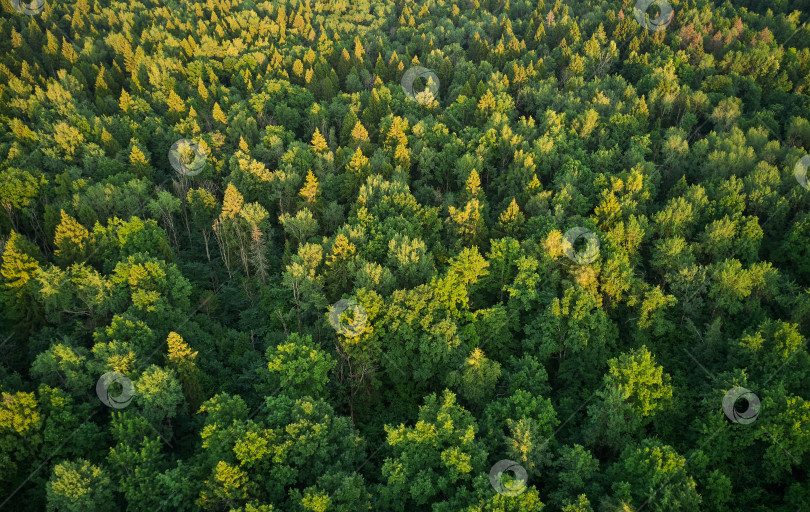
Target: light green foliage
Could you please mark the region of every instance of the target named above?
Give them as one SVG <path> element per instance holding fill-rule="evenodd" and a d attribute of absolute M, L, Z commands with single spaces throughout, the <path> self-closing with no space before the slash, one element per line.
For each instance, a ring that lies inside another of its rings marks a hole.
<path fill-rule="evenodd" d="M 47 181 L 43 175 L 38 177 L 26 170 L 16 169 L 18 168 L 5 168 L 0 174 L 0 195 L 3 199 L 0 203 L 9 215 L 12 211 L 27 207 L 30 203 L 37 195 L 42 187 L 46 185 Z"/>
<path fill-rule="evenodd" d="M 93 234 L 96 245 L 99 247 L 92 260 L 103 262 L 103 266 L 106 272 L 112 271 L 116 263 L 139 253 L 147 254 L 161 259 L 170 261 L 172 257 L 168 239 L 165 232 L 157 224 L 154 220 L 144 220 L 134 217 L 127 221 L 122 221 L 117 218 L 110 219 L 105 227 L 100 224 L 94 225 Z"/>
<path fill-rule="evenodd" d="M 556 446 L 556 441 L 552 434 L 560 422 L 549 399 L 532 396 L 528 391 L 518 390 L 509 396 L 491 401 L 484 412 L 481 427 L 482 436 L 487 444 L 490 453 L 504 453 L 505 457 L 520 463 L 531 477 L 546 473 L 551 465 L 551 454 Z"/>
<path fill-rule="evenodd" d="M 582 494 L 577 497 L 575 501 L 571 501 L 567 502 L 565 506 L 562 507 L 562 512 L 593 512 L 593 508 L 592 508 L 588 499 L 586 495 Z"/>
<path fill-rule="evenodd" d="M 456 396 L 446 389 L 441 396 L 429 395 L 419 410 L 418 420 L 413 427 L 399 426 L 386 426 L 387 441 L 393 455 L 385 460 L 382 470 L 386 483 L 381 492 L 381 498 L 389 510 L 405 510 L 435 501 L 443 501 L 442 496 L 450 497 L 471 484 L 474 475 L 483 469 L 486 454 L 476 438 L 478 428 L 471 414 L 456 403 Z"/>
<path fill-rule="evenodd" d="M 269 373 L 265 393 L 282 392 L 296 398 L 307 396 L 318 398 L 325 397 L 325 390 L 329 379 L 328 375 L 335 366 L 335 362 L 328 353 L 324 352 L 314 345 L 310 336 L 303 337 L 292 333 L 284 344 L 268 348 L 266 355 Z"/>
<path fill-rule="evenodd" d="M 471 493 L 462 489 L 445 508 L 442 502 L 440 510 L 460 510 L 464 512 L 539 512 L 543 510 L 548 510 L 540 498 L 540 493 L 534 484 L 530 481 L 526 489 L 517 496 L 513 496 L 497 493 L 493 488 L 487 475 L 483 474 L 477 477 L 474 482 L 474 489 Z M 511 475 L 507 473 L 503 478 L 508 479 Z"/>
<path fill-rule="evenodd" d="M 111 370 L 117 371 L 126 375 L 136 369 L 135 362 L 138 355 L 145 357 L 157 347 L 158 339 L 153 330 L 144 322 L 129 315 L 115 315 L 109 326 L 97 329 L 94 333 L 93 360 L 89 365 L 92 371 L 99 376 Z"/>
<path fill-rule="evenodd" d="M 788 365 L 790 370 L 784 378 L 786 384 L 798 385 L 810 375 L 810 358 L 806 346 L 806 338 L 799 329 L 797 324 L 771 320 L 767 320 L 748 332 L 730 344 L 735 363 L 739 367 L 752 367 L 751 373 L 761 377 L 764 381 L 771 375 Z"/>
<path fill-rule="evenodd" d="M 297 245 L 300 245 L 318 230 L 318 223 L 314 218 L 311 211 L 307 208 L 303 208 L 297 212 L 294 216 L 289 214 L 283 214 L 278 218 L 284 227 L 284 231 L 295 239 Z"/>
<path fill-rule="evenodd" d="M 433 258 L 426 250 L 424 241 L 417 239 L 411 239 L 406 235 L 397 235 L 388 243 L 388 262 L 390 267 L 394 269 L 401 286 L 409 288 L 427 281 L 433 270 Z"/>
<path fill-rule="evenodd" d="M 810 161 L 810 36 L 802 1 L 672 2 L 673 18 L 655 1 L 640 25 L 632 1 L 229 1 L 172 3 L 47 1 L 42 13 L 19 13 L 5 6 L 0 35 L 0 508 L 17 512 L 119 510 L 129 512 L 387 512 L 598 512 L 797 512 L 810 503 L 807 391 L 810 385 L 810 198 L 805 175 Z M 134 383 L 136 395 L 123 409 L 110 408 L 95 396 L 98 378 L 117 371 Z M 500 494 L 489 481 L 489 468 L 502 459 L 517 461 L 530 477 L 521 495 Z M 751 423 L 733 421 L 722 397 L 743 386 L 761 402 Z M 571 256 L 565 234 L 590 229 L 600 246 L 585 259 Z M 200 146 L 205 165 L 181 173 L 172 167 L 171 147 L 194 159 L 188 139 Z M 336 319 L 332 307 L 352 304 Z"/>
<path fill-rule="evenodd" d="M 13 393 L 2 392 L 0 396 L 0 458 L 3 464 L 0 464 L 3 487 L 9 494 L 12 490 L 11 485 L 29 464 L 31 458 L 35 457 L 43 440 L 41 431 L 44 420 L 40 410 L 38 401 L 33 393 L 25 393 L 21 392 Z"/>
<path fill-rule="evenodd" d="M 503 292 L 507 290 L 508 286 L 514 278 L 519 264 L 518 260 L 521 254 L 519 243 L 515 238 L 504 238 L 497 240 L 492 240 L 490 252 L 487 256 L 490 268 L 490 272 L 488 279 L 492 284 L 491 293 L 497 294 L 502 300 L 504 296 Z"/>
<path fill-rule="evenodd" d="M 31 367 L 31 372 L 45 383 L 51 386 L 63 386 L 73 394 L 81 394 L 95 384 L 92 377 L 85 370 L 87 356 L 84 347 L 73 348 L 67 344 L 57 343 L 46 351 L 39 354 Z"/>
<path fill-rule="evenodd" d="M 143 414 L 150 421 L 158 423 L 174 418 L 177 414 L 177 409 L 183 401 L 182 387 L 174 372 L 151 364 L 135 382 L 136 402 L 143 407 Z"/>
<path fill-rule="evenodd" d="M 207 458 L 211 464 L 211 470 L 206 475 L 197 503 L 204 508 L 215 508 L 218 501 L 224 499 L 283 503 L 288 489 L 315 482 L 320 475 L 342 471 L 347 467 L 356 467 L 362 459 L 363 445 L 348 419 L 335 414 L 333 409 L 323 401 L 309 398 L 294 399 L 286 396 L 267 397 L 264 411 L 252 419 L 247 419 L 244 404 L 240 399 L 220 395 L 204 404 L 201 410 L 208 413 L 202 435 Z M 349 492 L 335 498 L 336 502 L 365 499 L 362 491 L 358 494 Z M 337 489 L 341 486 L 328 479 L 320 481 L 319 486 L 325 489 Z M 363 489 L 362 483 L 348 478 L 345 483 Z M 302 496 L 291 493 L 292 502 L 299 502 Z M 310 489 L 308 494 L 318 493 L 315 489 Z M 339 479 L 350 476 L 344 473 Z"/>
<path fill-rule="evenodd" d="M 3 291 L 2 295 L 3 301 L 9 309 L 11 315 L 17 319 L 30 318 L 33 312 L 33 295 L 29 284 L 39 266 L 37 248 L 16 232 L 12 232 L 10 237 L 6 242 L 2 257 L 2 266 L 0 266 L 0 274 L 3 278 Z"/>
<path fill-rule="evenodd" d="M 213 195 L 208 191 L 201 188 L 189 190 L 186 199 L 192 214 L 192 218 L 198 229 L 210 229 L 214 221 L 219 214 L 219 205 Z"/>
<path fill-rule="evenodd" d="M 527 334 L 531 334 L 524 342 L 526 348 L 537 350 L 539 356 L 545 360 L 553 356 L 563 359 L 587 351 L 594 354 L 615 343 L 616 331 L 603 309 L 597 308 L 593 296 L 581 287 L 568 287 L 561 298 L 555 298 L 546 311 L 527 328 Z"/>
<path fill-rule="evenodd" d="M 487 358 L 483 351 L 479 348 L 475 348 L 462 364 L 462 367 L 449 373 L 447 382 L 470 404 L 479 404 L 489 399 L 493 393 L 501 372 L 500 364 Z"/>
<path fill-rule="evenodd" d="M 47 511 L 58 511 L 77 512 L 89 510 L 97 510 L 102 512 L 115 510 L 115 505 L 113 501 L 113 488 L 109 478 L 103 469 L 84 460 L 66 461 L 55 465 L 51 478 L 47 485 Z"/>
<path fill-rule="evenodd" d="M 641 417 L 646 417 L 666 408 L 672 396 L 671 376 L 665 373 L 660 365 L 656 364 L 655 358 L 644 345 L 640 349 L 627 353 L 623 353 L 618 358 L 609 360 L 609 374 L 605 376 L 605 382 L 608 387 L 614 387 L 620 389 L 624 398 Z"/>
<path fill-rule="evenodd" d="M 89 244 L 90 240 L 90 235 L 88 230 L 69 216 L 62 209 L 61 214 L 61 222 L 56 228 L 54 238 L 54 244 L 56 247 L 55 255 L 57 259 L 62 265 L 66 266 L 72 263 L 83 263 L 84 258 L 89 255 L 91 248 Z"/>
<path fill-rule="evenodd" d="M 145 318 L 155 317 L 161 320 L 166 321 L 189 308 L 190 284 L 174 264 L 169 264 L 144 255 L 131 256 L 117 264 L 111 279 L 116 288 L 116 294 L 119 300 L 131 302 L 128 311 Z"/>
<path fill-rule="evenodd" d="M 637 447 L 629 447 L 624 450 L 619 460 L 608 471 L 613 481 L 613 492 L 616 499 L 638 509 L 645 503 L 647 508 L 656 511 L 677 511 L 698 510 L 702 499 L 696 490 L 696 486 L 686 467 L 686 459 L 669 446 L 653 440 L 645 440 Z"/>

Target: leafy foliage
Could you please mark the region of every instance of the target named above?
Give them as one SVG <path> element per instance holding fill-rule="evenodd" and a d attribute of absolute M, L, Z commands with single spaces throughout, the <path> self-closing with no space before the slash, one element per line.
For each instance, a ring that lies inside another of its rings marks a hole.
<path fill-rule="evenodd" d="M 25 2 L 4 3 L 0 31 L 0 464 L 0 510 L 271 511 L 750 511 L 796 512 L 810 503 L 810 196 L 801 172 L 810 146 L 810 30 L 797 2 L 675 2 L 664 30 L 646 30 L 630 2 L 491 0 L 466 2 L 397 0 L 165 3 L 68 0 L 27 16 Z M 523 492 L 514 496 L 490 480 L 489 469 L 506 459 L 526 470 L 526 480 L 501 472 Z M 654 4 L 642 19 L 659 23 L 666 10 Z M 742 390 L 744 396 L 730 408 L 723 397 Z M 168 152 L 180 140 L 181 159 Z"/>

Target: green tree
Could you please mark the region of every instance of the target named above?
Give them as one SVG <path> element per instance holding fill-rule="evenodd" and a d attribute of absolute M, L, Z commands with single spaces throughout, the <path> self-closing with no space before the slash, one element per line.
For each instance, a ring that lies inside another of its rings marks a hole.
<path fill-rule="evenodd" d="M 196 227 L 202 232 L 205 245 L 207 260 L 211 263 L 211 257 L 209 247 L 209 240 L 210 234 L 216 220 L 220 213 L 220 206 L 212 194 L 204 189 L 189 189 L 186 199 L 192 214 L 192 220 Z"/>
<path fill-rule="evenodd" d="M 44 420 L 38 401 L 34 393 L 23 392 L 9 393 L 3 391 L 1 396 L 0 407 L 0 457 L 2 461 L 0 472 L 2 485 L 5 493 L 10 494 L 16 489 L 18 477 L 29 467 L 30 461 L 35 458 L 43 441 L 42 431 Z"/>
<path fill-rule="evenodd" d="M 170 368 L 173 369 L 182 385 L 185 398 L 190 405 L 192 411 L 196 411 L 202 399 L 202 390 L 200 380 L 200 372 L 195 361 L 198 355 L 198 351 L 192 351 L 191 347 L 186 343 L 180 335 L 174 332 L 170 332 L 167 338 L 168 352 L 167 356 Z"/>
<path fill-rule="evenodd" d="M 623 393 L 625 398 L 640 416 L 647 417 L 667 408 L 672 395 L 671 376 L 664 372 L 662 367 L 656 364 L 655 358 L 644 345 L 641 348 L 621 355 L 609 361 L 609 373 L 605 378 L 606 384 L 620 389 Z"/>
<path fill-rule="evenodd" d="M 591 444 L 605 446 L 617 451 L 621 450 L 631 438 L 639 435 L 641 427 L 648 424 L 656 413 L 669 408 L 672 395 L 671 377 L 663 371 L 662 367 L 656 364 L 653 356 L 644 345 L 639 349 L 631 351 L 609 361 L 609 372 L 603 377 L 603 386 L 595 393 L 597 401 L 588 406 L 589 424 L 586 436 Z"/>
<path fill-rule="evenodd" d="M 282 345 L 268 347 L 266 354 L 268 373 L 262 372 L 265 376 L 266 384 L 263 388 L 266 395 L 280 391 L 296 399 L 305 396 L 317 398 L 326 398 L 326 387 L 329 381 L 328 373 L 334 368 L 336 363 L 329 354 L 321 350 L 313 344 L 311 336 L 301 336 L 293 332 Z"/>
<path fill-rule="evenodd" d="M 109 477 L 103 469 L 84 460 L 65 461 L 55 465 L 51 479 L 47 482 L 47 510 L 77 512 L 87 510 L 111 511 L 115 509 L 115 503 L 113 499 L 113 487 Z"/>
<path fill-rule="evenodd" d="M 183 403 L 183 393 L 181 384 L 177 379 L 173 370 L 167 370 L 152 364 L 135 382 L 136 399 L 143 409 L 142 413 L 146 419 L 154 424 L 159 425 L 165 421 L 170 420 L 176 416 L 178 407 Z"/>
<path fill-rule="evenodd" d="M 246 406 L 240 398 L 218 395 L 203 404 L 201 411 L 208 413 L 202 430 L 203 446 L 210 470 L 206 475 L 196 504 L 205 509 L 218 509 L 224 505 L 245 504 L 252 502 L 284 504 L 289 490 L 299 489 L 318 481 L 319 476 L 338 473 L 338 478 L 352 480 L 344 469 L 358 467 L 364 458 L 362 441 L 356 434 L 349 419 L 336 414 L 326 402 L 309 398 L 294 399 L 288 396 L 266 397 L 264 411 L 249 420 Z M 289 493 L 293 502 L 298 501 L 295 493 Z M 326 485 L 328 481 L 320 480 L 320 485 Z M 361 485 L 360 502 L 364 491 Z M 349 499 L 343 495 L 340 500 Z"/>
<path fill-rule="evenodd" d="M 547 476 L 552 462 L 552 454 L 557 442 L 553 438 L 555 430 L 560 423 L 550 400 L 537 396 L 532 396 L 528 391 L 516 390 L 509 396 L 490 401 L 483 414 L 481 425 L 482 436 L 488 448 L 489 453 L 503 453 L 504 457 L 517 462 L 525 469 L 531 479 L 543 475 Z"/>
<path fill-rule="evenodd" d="M 73 263 L 82 263 L 88 257 L 91 250 L 90 232 L 74 219 L 61 210 L 61 220 L 56 229 L 54 237 L 55 253 L 57 260 L 63 266 L 67 266 Z"/>
<path fill-rule="evenodd" d="M 695 481 L 685 469 L 687 459 L 680 455 L 671 447 L 654 440 L 645 440 L 637 447 L 628 447 L 622 453 L 620 459 L 607 471 L 611 479 L 614 498 L 619 502 L 638 508 L 644 506 L 654 511 L 678 511 L 697 510 L 702 500 L 696 489 Z"/>
<path fill-rule="evenodd" d="M 459 395 L 470 405 L 477 408 L 479 404 L 486 402 L 494 393 L 495 387 L 501 374 L 501 368 L 499 362 L 488 359 L 480 348 L 476 347 L 465 361 L 460 369 L 452 371 L 448 374 L 448 384 L 457 390 Z"/>
<path fill-rule="evenodd" d="M 39 267 L 39 252 L 35 246 L 13 230 L 5 246 L 0 273 L 3 278 L 3 301 L 7 306 L 11 317 L 20 320 L 31 322 L 35 317 L 37 309 L 30 282 Z"/>
<path fill-rule="evenodd" d="M 469 412 L 457 404 L 453 393 L 445 389 L 441 397 L 431 394 L 426 397 L 424 406 L 420 406 L 418 420 L 414 427 L 398 426 L 386 426 L 387 442 L 392 455 L 386 458 L 381 470 L 386 482 L 380 491 L 380 498 L 383 506 L 390 510 L 407 510 L 430 503 L 440 503 L 471 486 L 474 476 L 483 469 L 486 453 L 476 438 L 477 424 Z"/>

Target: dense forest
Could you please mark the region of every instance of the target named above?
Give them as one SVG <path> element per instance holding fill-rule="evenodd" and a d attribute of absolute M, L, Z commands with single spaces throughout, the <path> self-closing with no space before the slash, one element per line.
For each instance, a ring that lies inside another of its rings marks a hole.
<path fill-rule="evenodd" d="M 3 0 L 0 43 L 0 511 L 225 511 L 564 512 L 810 511 L 810 155 L 810 4 L 802 0 L 571 0 L 333 0 L 133 0 Z"/>

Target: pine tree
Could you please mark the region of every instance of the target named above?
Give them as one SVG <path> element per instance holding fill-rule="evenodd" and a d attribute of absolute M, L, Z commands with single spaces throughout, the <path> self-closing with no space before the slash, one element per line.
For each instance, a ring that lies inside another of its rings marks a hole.
<path fill-rule="evenodd" d="M 307 174 L 305 185 L 299 190 L 299 195 L 303 197 L 308 207 L 312 207 L 316 202 L 320 193 L 318 181 L 310 169 Z"/>
<path fill-rule="evenodd" d="M 115 138 L 108 132 L 106 128 L 102 128 L 101 141 L 103 147 L 108 155 L 113 155 L 117 154 L 121 150 L 120 146 Z"/>
<path fill-rule="evenodd" d="M 450 372 L 448 379 L 449 384 L 458 389 L 459 394 L 471 404 L 481 404 L 492 399 L 496 385 L 501 373 L 500 364 L 496 361 L 488 359 L 480 348 L 476 347 L 465 361 L 462 369 Z"/>
<path fill-rule="evenodd" d="M 209 95 L 208 91 L 203 82 L 201 76 L 199 79 L 198 77 L 197 92 L 199 97 L 204 104 L 208 101 Z"/>
<path fill-rule="evenodd" d="M 378 54 L 377 60 L 376 60 L 374 68 L 375 74 L 381 80 L 385 81 L 389 79 L 389 71 L 384 62 L 382 58 L 382 54 Z"/>
<path fill-rule="evenodd" d="M 317 127 L 312 137 L 311 145 L 316 153 L 322 153 L 329 150 L 328 145 L 325 139 L 321 134 Z"/>
<path fill-rule="evenodd" d="M 232 219 L 237 217 L 242 209 L 243 203 L 243 197 L 236 187 L 229 183 L 225 191 L 223 203 L 223 209 L 221 215 L 222 218 L 228 219 Z"/>
<path fill-rule="evenodd" d="M 88 255 L 90 244 L 90 235 L 88 230 L 74 219 L 61 210 L 60 215 L 61 220 L 55 231 L 54 244 L 56 248 L 55 253 L 58 262 L 63 266 L 67 266 L 74 263 L 82 263 L 84 258 Z"/>
<path fill-rule="evenodd" d="M 362 123 L 358 120 L 351 131 L 351 138 L 356 148 L 364 143 L 369 141 L 368 133 Z"/>
<path fill-rule="evenodd" d="M 448 206 L 448 217 L 445 221 L 454 226 L 454 230 L 458 240 L 464 246 L 475 245 L 485 239 L 487 230 L 483 214 L 484 208 L 484 196 L 481 186 L 480 177 L 474 168 L 466 181 L 464 193 L 460 195 L 460 199 L 469 198 L 463 208 L 459 209 L 453 206 Z"/>
<path fill-rule="evenodd" d="M 94 90 L 97 97 L 102 97 L 107 95 L 111 93 L 110 92 L 105 78 L 105 68 L 102 63 L 99 69 L 94 86 Z"/>
<path fill-rule="evenodd" d="M 354 110 L 350 109 L 345 116 L 341 125 L 340 140 L 341 145 L 346 146 L 350 144 L 352 140 L 352 132 L 359 120 Z"/>
<path fill-rule="evenodd" d="M 177 114 L 184 114 L 186 111 L 185 103 L 180 97 L 174 90 L 170 90 L 169 95 L 166 101 L 169 108 L 169 112 Z"/>
<path fill-rule="evenodd" d="M 480 198 L 479 195 L 482 191 L 480 177 L 478 173 L 474 168 L 471 172 L 465 183 L 465 189 L 467 193 L 470 198 Z"/>
<path fill-rule="evenodd" d="M 513 199 L 505 211 L 501 213 L 498 219 L 498 229 L 502 235 L 514 238 L 519 239 L 522 227 L 525 222 L 525 216 L 520 210 L 518 205 L 514 198 Z"/>
<path fill-rule="evenodd" d="M 353 54 L 357 65 L 360 66 L 363 64 L 363 55 L 366 53 L 362 45 L 358 36 L 355 36 L 354 43 L 354 49 Z"/>
<path fill-rule="evenodd" d="M 331 271 L 327 275 L 327 279 L 333 294 L 340 295 L 348 289 L 350 278 L 354 269 L 354 261 L 356 252 L 356 248 L 343 233 L 337 235 L 325 262 Z"/>
<path fill-rule="evenodd" d="M 186 343 L 180 335 L 174 332 L 170 332 L 167 339 L 168 349 L 168 367 L 174 369 L 183 387 L 184 394 L 191 407 L 192 411 L 196 411 L 200 404 L 202 397 L 201 388 L 199 380 L 199 370 L 194 362 L 199 351 L 192 351 L 191 347 Z"/>
<path fill-rule="evenodd" d="M 31 318 L 37 309 L 35 298 L 29 284 L 39 268 L 37 247 L 13 230 L 6 244 L 2 256 L 2 266 L 0 266 L 0 274 L 4 279 L 2 290 L 2 297 L 8 310 L 12 312 L 12 317 L 16 319 Z"/>
<path fill-rule="evenodd" d="M 63 37 L 61 52 L 63 57 L 72 65 L 79 59 L 72 44 L 70 43 Z"/>
<path fill-rule="evenodd" d="M 123 88 L 119 100 L 119 106 L 122 111 L 127 114 L 133 111 L 135 105 L 131 98 L 130 94 L 125 90 Z"/>
<path fill-rule="evenodd" d="M 148 159 L 139 146 L 133 144 L 129 155 L 130 165 L 132 172 L 139 177 L 151 178 L 152 174 L 152 168 L 149 163 Z"/>
<path fill-rule="evenodd" d="M 227 126 L 227 118 L 218 103 L 219 102 L 215 102 L 213 108 L 212 116 L 214 120 L 220 123 L 225 126 Z"/>

